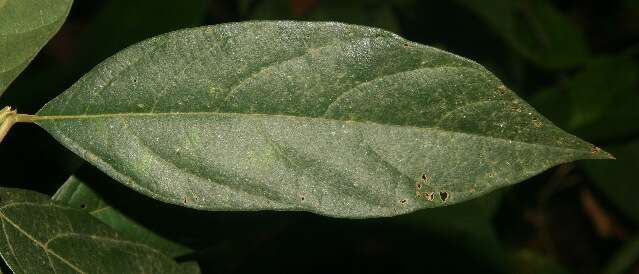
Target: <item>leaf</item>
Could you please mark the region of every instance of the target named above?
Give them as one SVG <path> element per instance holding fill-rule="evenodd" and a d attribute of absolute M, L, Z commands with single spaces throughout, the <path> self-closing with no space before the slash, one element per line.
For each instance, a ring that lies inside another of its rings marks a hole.
<path fill-rule="evenodd" d="M 4 92 L 12 81 L 19 75 L 51 37 L 57 32 L 63 23 L 71 7 L 72 0 L 0 0 L 0 96 Z"/>
<path fill-rule="evenodd" d="M 631 239 L 627 241 L 623 245 L 621 249 L 614 255 L 608 264 L 603 272 L 605 274 L 616 274 L 631 273 L 631 269 L 636 263 L 639 259 L 639 237 L 636 236 Z"/>
<path fill-rule="evenodd" d="M 461 202 L 530 177 L 554 165 L 579 159 L 610 158 L 608 154 L 560 130 L 505 87 L 499 80 L 478 64 L 446 52 L 414 43 L 382 30 L 338 23 L 268 22 L 247 22 L 190 29 L 162 35 L 133 46 L 106 60 L 69 89 L 43 107 L 33 119 L 67 147 L 125 185 L 161 201 L 205 210 L 303 210 L 330 216 L 356 218 L 397 215 L 425 208 Z"/>
<path fill-rule="evenodd" d="M 2 224 L 3 237 L 0 237 L 0 253 L 14 273 L 175 273 L 183 273 L 179 265 L 158 251 L 141 244 L 125 240 L 107 226 L 82 211 L 61 206 L 51 202 L 44 195 L 24 190 L 0 188 L 0 217 Z M 184 269 L 195 269 L 189 265 Z"/>
<path fill-rule="evenodd" d="M 558 11 L 547 1 L 473 0 L 456 0 L 456 2 L 473 12 L 495 30 L 512 48 L 537 65 L 551 69 L 565 69 L 581 64 L 588 58 L 589 52 L 585 39 L 576 25 Z"/>
<path fill-rule="evenodd" d="M 90 214 L 124 236 L 158 250 L 171 257 L 176 257 L 188 254 L 192 250 L 187 247 L 169 240 L 154 232 L 132 218 L 113 207 L 106 201 L 88 185 L 75 176 L 71 176 L 58 190 L 51 199 L 75 208 L 80 209 Z"/>
<path fill-rule="evenodd" d="M 531 99 L 531 103 L 542 113 L 555 121 L 560 125 L 589 139 L 600 140 L 608 140 L 634 134 L 639 131 L 639 124 L 626 122 L 633 121 L 639 118 L 639 94 L 635 93 L 639 81 L 639 66 L 626 53 L 613 56 L 602 56 L 587 62 L 586 66 L 572 77 L 567 79 L 554 87 L 546 89 L 538 93 Z"/>

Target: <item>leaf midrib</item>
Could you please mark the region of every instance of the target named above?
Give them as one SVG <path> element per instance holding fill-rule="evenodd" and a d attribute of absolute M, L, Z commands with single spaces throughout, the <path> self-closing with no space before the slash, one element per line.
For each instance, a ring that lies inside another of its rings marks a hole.
<path fill-rule="evenodd" d="M 382 126 L 408 128 L 425 131 L 432 131 L 441 132 L 449 134 L 459 134 L 508 142 L 512 142 L 525 145 L 540 146 L 573 151 L 585 152 L 585 150 L 574 148 L 564 147 L 538 143 L 528 142 L 485 135 L 444 129 L 439 127 L 422 127 L 411 125 L 387 124 L 372 121 L 360 120 L 352 120 L 332 119 L 321 117 L 312 117 L 278 114 L 248 113 L 207 112 L 165 112 L 151 113 L 133 112 L 131 113 L 115 113 L 93 114 L 63 115 L 37 115 L 32 116 L 34 122 L 43 121 L 70 120 L 116 118 L 139 117 L 184 116 L 237 116 L 260 117 L 278 117 L 292 119 L 298 119 L 321 120 L 333 122 L 355 123 Z M 502 100 L 494 100 L 493 102 L 504 101 Z"/>

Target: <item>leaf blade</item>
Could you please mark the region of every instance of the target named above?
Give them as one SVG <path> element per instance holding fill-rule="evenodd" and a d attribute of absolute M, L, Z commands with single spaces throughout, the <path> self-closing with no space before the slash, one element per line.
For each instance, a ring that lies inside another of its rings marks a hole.
<path fill-rule="evenodd" d="M 23 1 L 7 0 L 0 3 L 0 37 L 4 38 L 0 48 L 0 96 L 6 90 L 9 85 L 26 67 L 40 50 L 47 42 L 60 28 L 69 12 L 73 0 L 54 1 L 50 0 L 44 1 Z"/>
<path fill-rule="evenodd" d="M 488 192 L 497 187 L 519 182 L 556 164 L 584 158 L 608 158 L 607 154 L 558 129 L 510 91 L 494 76 L 478 64 L 455 55 L 407 41 L 393 34 L 381 30 L 329 22 L 274 22 L 265 21 L 222 25 L 184 30 L 156 37 L 121 52 L 98 66 L 67 91 L 39 111 L 35 121 L 69 148 L 119 181 L 151 197 L 170 203 L 208 210 L 303 210 L 331 216 L 355 218 L 398 215 L 419 209 L 460 202 Z"/>

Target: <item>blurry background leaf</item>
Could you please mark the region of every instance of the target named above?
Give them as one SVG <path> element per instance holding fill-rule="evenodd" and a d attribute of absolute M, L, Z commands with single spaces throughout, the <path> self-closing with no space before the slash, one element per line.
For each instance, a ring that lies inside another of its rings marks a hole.
<path fill-rule="evenodd" d="M 630 56 L 621 55 L 619 56 L 603 56 L 589 61 L 584 68 L 571 77 L 561 82 L 556 86 L 542 90 L 532 98 L 531 103 L 542 113 L 559 125 L 587 139 L 597 141 L 606 141 L 639 133 L 639 123 L 627 123 L 639 119 L 639 66 Z"/>
<path fill-rule="evenodd" d="M 550 257 L 548 257 L 531 250 L 518 250 L 509 252 L 509 257 L 512 273 L 525 274 L 571 274 L 567 270 Z"/>
<path fill-rule="evenodd" d="M 639 225 L 639 200 L 636 195 L 639 193 L 639 183 L 637 183 L 637 170 L 639 170 L 639 142 L 636 141 L 628 144 L 605 147 L 616 156 L 617 160 L 608 162 L 590 163 L 582 163 L 588 173 L 594 181 L 597 188 L 608 197 L 615 206 L 620 209 L 632 220 Z"/>
<path fill-rule="evenodd" d="M 71 7 L 73 0 L 0 0 L 0 95 L 2 95 L 9 85 L 25 68 L 33 59 L 40 50 L 59 29 L 64 22 Z M 27 96 L 34 96 L 31 91 Z"/>
<path fill-rule="evenodd" d="M 588 58 L 588 47 L 582 34 L 576 25 L 561 14 L 547 1 L 542 0 L 528 1 L 494 0 L 455 0 L 461 5 L 469 9 L 484 20 L 516 50 L 535 64 L 545 68 L 556 69 L 570 68 L 583 63 Z"/>
<path fill-rule="evenodd" d="M 461 204 L 435 209 L 420 211 L 404 217 L 398 218 L 397 222 L 403 223 L 410 227 L 415 227 L 422 231 L 439 237 L 446 242 L 468 252 L 468 256 L 475 260 L 482 262 L 496 272 L 502 272 L 506 270 L 506 257 L 504 251 L 494 227 L 493 220 L 501 200 L 501 192 L 496 192 Z"/>
<path fill-rule="evenodd" d="M 615 254 L 603 272 L 605 274 L 621 274 L 630 273 L 635 274 L 639 268 L 639 237 L 635 237 L 625 243 L 617 254 Z M 631 269 L 634 265 L 635 269 Z"/>

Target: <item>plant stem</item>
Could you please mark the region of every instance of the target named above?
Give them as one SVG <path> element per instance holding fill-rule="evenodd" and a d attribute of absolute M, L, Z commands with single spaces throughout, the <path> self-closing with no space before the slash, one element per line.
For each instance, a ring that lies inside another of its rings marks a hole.
<path fill-rule="evenodd" d="M 0 144 L 4 138 L 7 134 L 15 122 L 16 122 L 15 115 L 11 115 L 11 113 L 4 113 L 0 115 L 0 122 L 1 120 L 0 129 Z"/>
<path fill-rule="evenodd" d="M 17 111 L 12 109 L 11 107 L 7 106 L 0 110 L 0 144 L 4 138 L 15 123 L 21 122 L 26 123 L 33 123 L 35 115 L 18 114 Z"/>

